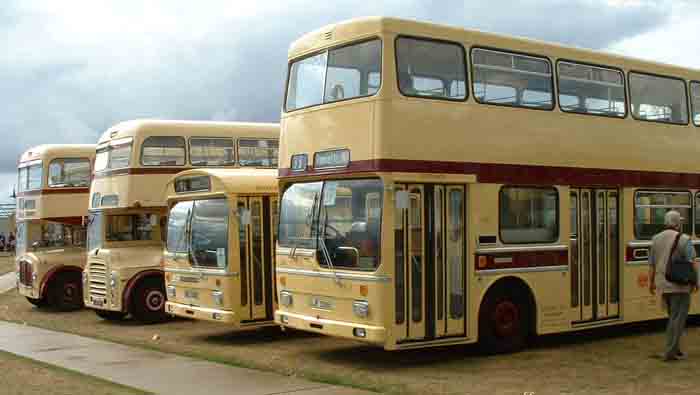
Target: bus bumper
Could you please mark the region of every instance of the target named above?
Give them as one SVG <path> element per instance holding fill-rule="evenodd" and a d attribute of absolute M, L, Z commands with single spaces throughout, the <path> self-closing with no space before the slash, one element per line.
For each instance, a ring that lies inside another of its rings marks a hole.
<path fill-rule="evenodd" d="M 386 341 L 386 331 L 384 327 L 371 326 L 367 325 L 323 319 L 318 319 L 314 317 L 291 313 L 280 311 L 275 311 L 275 322 L 283 327 L 318 333 L 326 335 L 356 340 L 383 346 Z"/>
<path fill-rule="evenodd" d="M 18 282 L 17 284 L 17 288 L 20 295 L 30 298 L 35 299 L 40 299 L 40 294 L 39 290 L 34 288 L 33 286 L 29 286 L 22 284 Z"/>
<path fill-rule="evenodd" d="M 84 307 L 95 310 L 100 310 L 118 312 L 127 313 L 115 304 L 111 304 L 109 299 L 106 297 L 98 297 L 90 295 L 86 298 L 84 298 Z"/>
<path fill-rule="evenodd" d="M 166 313 L 185 318 L 218 322 L 238 325 L 239 321 L 234 312 L 230 311 L 200 307 L 196 307 L 167 301 L 165 307 Z"/>

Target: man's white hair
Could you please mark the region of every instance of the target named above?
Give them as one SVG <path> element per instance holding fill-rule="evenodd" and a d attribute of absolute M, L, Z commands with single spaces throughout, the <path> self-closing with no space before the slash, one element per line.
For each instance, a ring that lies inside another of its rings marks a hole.
<path fill-rule="evenodd" d="M 665 216 L 664 221 L 666 227 L 680 227 L 682 219 L 680 214 L 679 212 L 674 210 L 669 210 L 671 211 L 666 212 Z"/>

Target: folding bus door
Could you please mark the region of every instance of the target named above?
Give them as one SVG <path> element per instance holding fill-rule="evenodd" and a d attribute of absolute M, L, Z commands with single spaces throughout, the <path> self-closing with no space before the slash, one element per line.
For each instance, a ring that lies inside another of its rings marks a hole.
<path fill-rule="evenodd" d="M 241 292 L 241 304 L 247 314 L 246 320 L 254 321 L 271 319 L 273 310 L 273 291 L 272 284 L 273 256 L 272 217 L 271 202 L 268 197 L 238 197 L 239 220 L 240 264 Z"/>
<path fill-rule="evenodd" d="M 406 208 L 396 208 L 394 228 L 395 254 L 395 328 L 399 342 L 406 341 L 428 340 L 465 334 L 466 294 L 465 257 L 465 186 L 425 184 L 405 184 L 396 186 L 396 191 L 402 191 L 407 197 Z"/>
<path fill-rule="evenodd" d="M 619 316 L 619 274 L 620 268 L 618 194 L 617 190 L 590 189 L 581 188 L 572 190 L 570 195 L 572 224 L 571 247 L 571 305 L 577 312 L 576 321 L 581 323 L 612 318 Z"/>

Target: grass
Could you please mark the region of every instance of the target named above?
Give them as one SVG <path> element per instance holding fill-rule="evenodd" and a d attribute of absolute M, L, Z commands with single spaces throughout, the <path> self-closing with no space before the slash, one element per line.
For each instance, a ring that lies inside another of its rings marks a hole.
<path fill-rule="evenodd" d="M 475 346 L 462 346 L 395 352 L 388 352 L 356 342 L 292 331 L 284 332 L 275 327 L 245 332 L 234 332 L 222 324 L 181 320 L 156 325 L 142 326 L 129 321 L 114 323 L 102 321 L 91 311 L 57 313 L 34 308 L 12 291 L 0 297 L 0 319 L 28 324 L 232 365 L 271 371 L 325 383 L 349 386 L 394 394 L 443 394 L 487 393 L 520 394 L 530 391 L 539 394 L 620 394 L 655 393 L 695 394 L 700 383 L 697 367 L 700 359 L 700 327 L 690 327 L 684 341 L 685 349 L 691 357 L 688 361 L 666 364 L 651 356 L 661 350 L 664 339 L 662 321 L 541 338 L 527 351 L 511 355 L 483 356 Z M 160 335 L 157 341 L 152 340 L 155 334 Z"/>
<path fill-rule="evenodd" d="M 32 394 L 57 395 L 137 395 L 148 393 L 113 383 L 94 377 L 85 375 L 66 369 L 25 358 L 12 354 L 0 351 L 0 383 L 2 387 L 2 393 L 8 395 Z"/>
<path fill-rule="evenodd" d="M 15 269 L 14 257 L 12 256 L 0 256 L 0 275 L 1 275 L 14 271 Z"/>

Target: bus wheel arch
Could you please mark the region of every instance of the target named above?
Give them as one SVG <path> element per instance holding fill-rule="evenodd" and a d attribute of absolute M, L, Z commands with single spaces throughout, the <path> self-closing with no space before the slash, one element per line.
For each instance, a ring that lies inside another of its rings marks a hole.
<path fill-rule="evenodd" d="M 536 319 L 537 315 L 535 299 L 531 287 L 522 279 L 514 276 L 510 276 L 499 279 L 489 286 L 479 306 L 478 319 L 479 342 L 487 352 L 496 353 L 504 353 L 515 352 L 523 349 L 532 335 L 536 334 Z"/>
<path fill-rule="evenodd" d="M 166 301 L 165 282 L 163 272 L 158 270 L 147 270 L 136 275 L 127 283 L 123 297 L 123 308 L 136 320 L 143 323 L 155 323 L 164 321 L 167 317 L 164 306 Z"/>
<path fill-rule="evenodd" d="M 82 269 L 76 266 L 59 266 L 46 273 L 39 289 L 39 299 L 40 303 L 62 311 L 71 311 L 83 308 Z"/>

